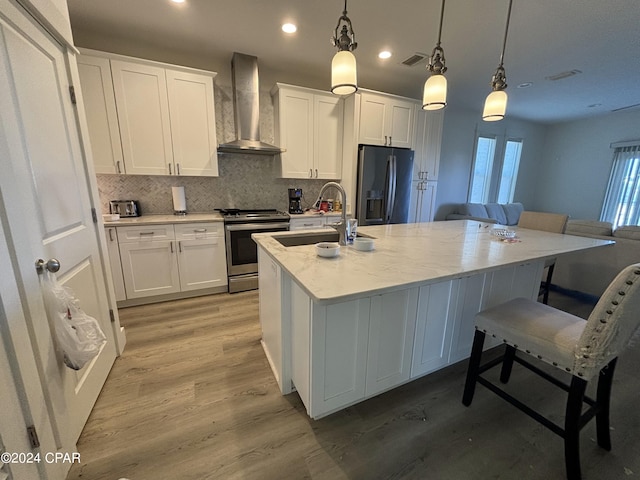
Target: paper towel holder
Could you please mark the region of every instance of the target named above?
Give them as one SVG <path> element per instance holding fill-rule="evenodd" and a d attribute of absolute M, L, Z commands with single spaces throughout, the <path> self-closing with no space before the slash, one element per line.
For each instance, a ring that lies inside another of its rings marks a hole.
<path fill-rule="evenodd" d="M 172 187 L 172 196 L 174 212 L 174 215 L 187 215 L 186 202 L 185 191 L 184 187 Z"/>

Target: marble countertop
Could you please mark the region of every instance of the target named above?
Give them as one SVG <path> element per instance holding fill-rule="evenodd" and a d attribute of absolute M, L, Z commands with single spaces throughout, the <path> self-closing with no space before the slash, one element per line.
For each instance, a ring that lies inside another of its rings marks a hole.
<path fill-rule="evenodd" d="M 358 232 L 375 238 L 375 249 L 369 252 L 357 251 L 351 246 L 342 246 L 339 256 L 332 258 L 323 258 L 316 255 L 314 245 L 285 247 L 272 236 L 301 234 L 301 231 L 253 234 L 252 238 L 317 302 L 343 301 L 365 295 L 378 294 L 465 276 L 535 260 L 551 258 L 573 251 L 614 244 L 610 241 L 510 227 L 519 237 L 512 244 L 502 241 L 491 233 L 493 229 L 503 227 L 474 221 L 460 220 L 454 221 L 359 227 Z M 304 233 L 315 231 L 322 232 L 327 230 L 309 230 Z"/>
<path fill-rule="evenodd" d="M 144 215 L 137 217 L 130 217 L 124 218 L 114 221 L 104 221 L 104 225 L 109 227 L 116 226 L 133 226 L 144 225 L 165 224 L 188 223 L 217 222 L 224 222 L 221 213 L 215 212 L 213 213 L 190 213 L 186 215 L 181 215 L 165 214 L 167 215 L 155 214 Z"/>

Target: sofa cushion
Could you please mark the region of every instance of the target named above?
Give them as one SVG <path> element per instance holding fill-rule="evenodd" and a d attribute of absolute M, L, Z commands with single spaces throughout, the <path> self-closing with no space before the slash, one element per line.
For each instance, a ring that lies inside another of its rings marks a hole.
<path fill-rule="evenodd" d="M 460 214 L 476 217 L 485 218 L 489 218 L 487 210 L 484 204 L 470 203 L 465 203 L 460 205 L 458 212 Z"/>
<path fill-rule="evenodd" d="M 515 203 L 503 204 L 502 205 L 506 218 L 506 225 L 517 225 L 520 217 L 520 214 L 524 211 L 524 207 L 522 203 L 516 202 Z"/>
<path fill-rule="evenodd" d="M 593 220 L 574 220 L 570 219 L 567 224 L 565 233 L 568 234 L 578 235 L 585 234 L 589 235 L 610 236 L 612 235 L 612 223 Z"/>
<path fill-rule="evenodd" d="M 505 213 L 504 209 L 502 205 L 497 203 L 489 203 L 485 205 L 489 217 L 496 220 L 498 224 L 507 225 L 507 217 Z"/>
<path fill-rule="evenodd" d="M 621 226 L 617 228 L 613 233 L 614 237 L 624 238 L 636 240 L 640 240 L 640 226 L 627 225 L 625 226 Z"/>

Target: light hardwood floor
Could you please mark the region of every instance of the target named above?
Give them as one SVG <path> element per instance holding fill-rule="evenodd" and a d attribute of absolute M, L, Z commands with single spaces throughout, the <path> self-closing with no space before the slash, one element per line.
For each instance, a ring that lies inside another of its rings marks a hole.
<path fill-rule="evenodd" d="M 562 440 L 479 386 L 471 408 L 460 404 L 467 362 L 458 364 L 320 420 L 309 420 L 297 395 L 281 396 L 261 347 L 256 291 L 230 295 L 225 294 L 122 309 L 119 316 L 127 331 L 128 345 L 123 355 L 117 359 L 78 444 L 82 463 L 73 466 L 67 480 L 116 480 L 123 477 L 133 480 L 278 479 L 528 479 L 564 479 Z M 620 361 L 613 389 L 612 424 L 613 452 L 604 452 L 595 445 L 593 424 L 582 431 L 583 479 L 625 479 L 640 475 L 640 414 L 637 409 L 640 386 L 640 345 L 635 345 Z M 515 369 L 510 388 L 558 418 L 562 418 L 563 398 L 544 384 L 532 382 L 529 374 Z M 551 302 L 584 316 L 591 306 L 552 293 Z"/>

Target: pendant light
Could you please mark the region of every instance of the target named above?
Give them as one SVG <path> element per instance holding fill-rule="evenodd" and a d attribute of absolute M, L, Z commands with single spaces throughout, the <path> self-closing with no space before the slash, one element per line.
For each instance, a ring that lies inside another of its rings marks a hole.
<path fill-rule="evenodd" d="M 331 92 L 338 95 L 348 95 L 357 91 L 357 78 L 356 59 L 352 52 L 357 47 L 351 21 L 347 15 L 347 0 L 345 0 L 343 13 L 339 19 L 332 40 L 332 44 L 339 49 L 332 61 L 332 80 Z"/>
<path fill-rule="evenodd" d="M 446 72 L 444 51 L 441 47 L 441 38 L 443 19 L 445 4 L 445 0 L 442 0 L 442 4 L 437 44 L 433 50 L 428 63 L 427 68 L 432 74 L 427 80 L 424 85 L 423 96 L 423 110 L 436 110 L 444 108 L 447 104 L 447 81 L 443 74 Z"/>
<path fill-rule="evenodd" d="M 505 91 L 507 87 L 505 71 L 503 64 L 505 50 L 512 5 L 513 0 L 509 0 L 509 5 L 502 51 L 500 58 L 500 62 L 490 84 L 493 90 L 487 97 L 485 103 L 482 117 L 484 121 L 498 121 L 503 119 L 505 115 L 508 97 Z"/>

